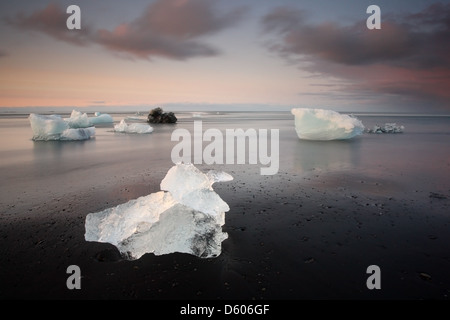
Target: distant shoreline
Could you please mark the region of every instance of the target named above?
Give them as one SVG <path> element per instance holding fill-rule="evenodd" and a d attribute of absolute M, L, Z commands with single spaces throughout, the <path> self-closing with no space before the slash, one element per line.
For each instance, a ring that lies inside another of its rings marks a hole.
<path fill-rule="evenodd" d="M 132 115 L 136 113 L 141 113 L 141 115 L 146 115 L 152 109 L 146 110 L 104 110 L 98 111 L 102 108 L 92 109 L 85 109 L 88 107 L 76 108 L 71 108 L 51 109 L 43 107 L 37 107 L 27 108 L 23 107 L 17 108 L 8 108 L 0 107 L 0 117 L 27 117 L 30 113 L 45 114 L 52 114 L 64 116 L 70 116 L 72 110 L 77 110 L 84 113 L 92 114 L 98 112 L 116 115 Z M 290 110 L 204 110 L 200 109 L 182 110 L 169 109 L 177 114 L 191 114 L 196 113 L 220 115 L 225 114 L 254 113 L 269 114 L 290 114 Z M 450 117 L 450 114 L 437 114 L 403 113 L 395 112 L 391 113 L 381 112 L 363 112 L 339 111 L 339 113 L 346 114 L 350 114 L 356 116 L 364 116 L 371 117 L 369 116 L 384 117 Z"/>

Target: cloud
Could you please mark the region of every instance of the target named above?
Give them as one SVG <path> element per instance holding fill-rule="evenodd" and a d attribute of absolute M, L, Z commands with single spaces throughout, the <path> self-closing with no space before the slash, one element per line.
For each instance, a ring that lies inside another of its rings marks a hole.
<path fill-rule="evenodd" d="M 137 58 L 148 59 L 154 56 L 160 56 L 173 59 L 180 60 L 198 56 L 213 56 L 219 54 L 217 50 L 206 44 L 193 40 L 178 39 L 161 34 L 154 33 L 150 30 L 136 30 L 133 26 L 126 24 L 121 24 L 112 31 L 104 30 L 99 30 L 96 37 L 96 42 L 102 45 L 108 49 L 116 53 L 123 53 L 131 57 Z"/>
<path fill-rule="evenodd" d="M 6 22 L 21 29 L 41 32 L 59 40 L 71 43 L 77 45 L 86 45 L 90 40 L 90 36 L 91 32 L 89 27 L 82 25 L 81 30 L 69 30 L 66 25 L 67 20 L 70 15 L 65 12 L 65 10 L 55 3 L 50 3 L 48 6 L 41 10 L 35 12 L 29 15 L 27 15 L 20 13 L 11 18 L 6 18 Z"/>
<path fill-rule="evenodd" d="M 133 57 L 148 59 L 154 56 L 160 56 L 180 60 L 200 56 L 213 56 L 219 54 L 218 50 L 199 40 L 200 37 L 217 32 L 233 25 L 242 18 L 246 9 L 240 8 L 219 14 L 215 9 L 216 1 L 206 0 L 159 0 L 147 7 L 140 17 L 129 23 L 125 23 L 118 26 L 112 31 L 102 29 L 97 32 L 95 41 L 113 51 L 127 54 Z"/>
<path fill-rule="evenodd" d="M 8 56 L 8 55 L 5 51 L 1 50 L 0 51 L 0 58 Z"/>
<path fill-rule="evenodd" d="M 449 88 L 450 84 L 450 26 L 450 4 L 436 3 L 420 12 L 401 16 L 387 15 L 382 16 L 381 30 L 370 30 L 366 28 L 366 21 L 362 20 L 350 25 L 343 26 L 337 23 L 328 22 L 319 24 L 312 24 L 307 21 L 307 14 L 303 11 L 288 7 L 276 8 L 263 17 L 261 21 L 264 32 L 274 36 L 269 48 L 290 61 L 295 61 L 299 67 L 312 73 L 346 80 L 345 90 L 361 90 L 378 94 L 402 96 L 417 99 L 440 101 L 449 104 L 450 98 Z"/>
<path fill-rule="evenodd" d="M 215 10 L 218 1 L 214 0 L 160 0 L 150 5 L 145 11 L 143 15 L 132 23 L 138 30 L 151 30 L 155 33 L 162 34 L 166 36 L 172 36 L 179 39 L 186 39 L 216 32 L 233 25 L 241 19 L 245 11 L 243 7 L 237 8 L 228 12 L 220 13 Z"/>
<path fill-rule="evenodd" d="M 370 30 L 366 28 L 365 19 L 349 26 L 342 26 L 338 24 L 329 22 L 316 25 L 308 24 L 305 18 L 305 11 L 285 8 L 278 8 L 264 17 L 262 23 L 266 32 L 275 32 L 283 39 L 272 48 L 285 54 L 304 55 L 341 64 L 352 65 L 364 65 L 383 62 L 394 65 L 405 65 L 419 68 L 434 65 L 450 65 L 450 46 L 447 41 L 450 35 L 450 5 L 436 4 L 417 14 L 413 14 L 400 18 L 399 21 L 382 19 L 382 30 Z"/>
<path fill-rule="evenodd" d="M 203 56 L 214 56 L 220 53 L 217 49 L 206 43 L 201 38 L 206 35 L 212 34 L 233 26 L 241 20 L 246 11 L 245 7 L 240 7 L 224 12 L 220 12 L 217 7 L 218 0 L 158 0 L 149 5 L 138 18 L 130 22 L 121 24 L 112 30 L 101 29 L 94 31 L 88 26 L 83 23 L 81 30 L 67 30 L 66 22 L 69 15 L 59 5 L 52 3 L 43 9 L 28 15 L 20 13 L 13 17 L 6 19 L 7 23 L 24 30 L 38 31 L 59 40 L 78 45 L 98 44 L 123 57 L 146 59 L 156 56 L 179 60 Z"/>

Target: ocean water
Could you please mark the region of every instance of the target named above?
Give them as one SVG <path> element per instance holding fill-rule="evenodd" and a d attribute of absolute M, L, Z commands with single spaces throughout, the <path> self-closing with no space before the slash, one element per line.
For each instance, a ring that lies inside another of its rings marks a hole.
<path fill-rule="evenodd" d="M 177 114 L 179 121 L 174 125 L 151 125 L 156 129 L 150 134 L 128 134 L 114 133 L 112 124 L 97 126 L 95 138 L 87 141 L 33 141 L 31 128 L 27 115 L 0 115 L 0 174 L 2 181 L 0 188 L 0 202 L 2 213 L 19 204 L 39 203 L 50 197 L 55 198 L 95 189 L 110 184 L 117 184 L 132 178 L 155 176 L 155 181 L 159 181 L 172 165 L 171 151 L 177 142 L 171 140 L 171 133 L 178 128 L 187 128 L 193 135 L 194 121 L 201 121 L 203 129 L 216 128 L 225 134 L 226 129 L 279 129 L 279 174 L 311 175 L 318 174 L 329 174 L 328 187 L 341 185 L 337 176 L 355 177 L 354 183 L 364 183 L 360 177 L 386 185 L 386 193 L 423 191 L 449 195 L 450 189 L 450 116 L 355 114 L 368 128 L 390 122 L 405 126 L 404 132 L 395 134 L 373 134 L 365 133 L 350 140 L 336 141 L 303 141 L 298 138 L 294 129 L 294 116 L 288 112 L 245 113 L 241 112 L 209 112 L 197 113 L 185 112 Z M 265 165 L 259 163 L 254 165 L 226 164 L 220 166 L 220 170 L 239 172 L 252 166 L 258 169 Z M 112 114 L 115 123 L 132 114 Z"/>
<path fill-rule="evenodd" d="M 0 233 L 2 237 L 2 271 L 0 297 L 64 298 L 126 298 L 131 297 L 163 299 L 221 298 L 238 299 L 258 298 L 275 299 L 448 299 L 450 291 L 449 266 L 449 219 L 448 200 L 450 196 L 450 116 L 355 114 L 368 128 L 390 122 L 405 126 L 404 134 L 364 134 L 345 141 L 302 141 L 296 135 L 293 115 L 288 112 L 245 113 L 241 112 L 203 113 L 177 112 L 178 122 L 174 125 L 153 125 L 153 133 L 140 135 L 115 133 L 112 124 L 97 126 L 95 138 L 85 141 L 33 141 L 27 114 L 0 115 Z M 223 243 L 223 252 L 212 261 L 179 254 L 156 256 L 149 254 L 132 263 L 124 263 L 107 244 L 85 242 L 85 216 L 160 190 L 160 183 L 172 165 L 171 152 L 177 141 L 170 141 L 174 129 L 186 129 L 193 136 L 195 123 L 200 120 L 204 131 L 213 128 L 225 133 L 227 129 L 279 129 L 279 171 L 273 176 L 260 176 L 261 163 L 199 165 L 200 170 L 215 169 L 226 171 L 234 177 L 233 181 L 214 184 L 214 189 L 230 207 L 223 230 L 230 236 Z M 66 289 L 66 267 L 74 263 L 82 269 L 82 289 L 78 293 Z M 366 290 L 367 265 L 379 265 L 382 271 L 382 290 Z M 115 123 L 132 114 L 112 114 Z"/>

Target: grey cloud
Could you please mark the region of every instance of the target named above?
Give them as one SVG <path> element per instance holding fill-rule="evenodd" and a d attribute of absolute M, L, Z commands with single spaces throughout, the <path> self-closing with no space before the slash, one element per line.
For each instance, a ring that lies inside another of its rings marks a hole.
<path fill-rule="evenodd" d="M 198 56 L 213 56 L 219 54 L 218 50 L 215 49 L 206 44 L 197 41 L 191 40 L 176 39 L 148 31 L 137 32 L 134 28 L 127 25 L 121 25 L 113 31 L 103 30 L 99 30 L 96 37 L 96 42 L 115 52 L 120 52 L 133 57 L 145 59 L 149 59 L 155 56 L 160 56 L 173 59 L 180 60 Z"/>
<path fill-rule="evenodd" d="M 242 19 L 246 11 L 245 7 L 240 7 L 224 12 L 220 11 L 216 0 L 158 0 L 149 5 L 138 18 L 130 22 L 119 25 L 111 31 L 104 29 L 92 31 L 90 27 L 82 24 L 82 30 L 68 30 L 66 26 L 68 15 L 59 5 L 52 3 L 45 8 L 28 15 L 20 13 L 13 17 L 6 18 L 6 22 L 16 27 L 26 30 L 38 31 L 59 40 L 78 45 L 98 44 L 121 56 L 142 59 L 150 59 L 156 56 L 179 60 L 183 60 L 194 57 L 219 55 L 220 51 L 200 39 L 206 35 L 211 34 L 233 26 Z"/>
<path fill-rule="evenodd" d="M 438 65 L 450 66 L 450 47 L 448 39 L 450 38 L 450 4 L 435 4 L 422 12 L 389 20 L 386 16 L 382 21 L 382 30 L 370 30 L 366 28 L 364 19 L 350 26 L 344 26 L 334 23 L 311 24 L 307 22 L 303 11 L 285 7 L 275 9 L 262 18 L 262 24 L 265 31 L 274 34 L 277 38 L 272 45 L 272 49 L 284 55 L 293 55 L 304 56 L 306 60 L 314 61 L 318 59 L 346 65 L 364 65 L 378 63 L 384 63 L 406 67 L 423 68 Z"/>
<path fill-rule="evenodd" d="M 228 12 L 219 12 L 216 6 L 219 2 L 215 0 L 159 0 L 152 4 L 145 10 L 143 15 L 131 23 L 136 30 L 150 30 L 155 33 L 182 39 L 188 39 L 216 32 L 233 25 L 242 18 L 246 10 L 244 7 L 236 8 Z"/>
<path fill-rule="evenodd" d="M 201 56 L 211 56 L 218 55 L 219 51 L 198 38 L 205 35 L 211 34 L 232 26 L 242 18 L 245 11 L 243 7 L 219 14 L 216 7 L 217 1 L 205 0 L 159 0 L 149 6 L 140 17 L 129 23 L 119 25 L 113 31 L 105 30 L 98 30 L 95 41 L 111 50 L 124 53 L 134 57 L 146 59 L 157 56 L 180 60 Z"/>
<path fill-rule="evenodd" d="M 27 15 L 20 13 L 13 17 L 6 18 L 6 22 L 9 24 L 24 30 L 38 31 L 48 35 L 59 40 L 71 43 L 77 45 L 86 45 L 90 40 L 91 29 L 84 25 L 81 30 L 71 30 L 67 29 L 66 22 L 69 16 L 62 7 L 54 3 L 50 3 L 48 6 L 41 10 L 35 12 L 30 15 Z"/>
<path fill-rule="evenodd" d="M 352 93 L 361 92 L 390 97 L 406 97 L 408 101 L 417 101 L 437 103 L 448 106 L 450 102 L 450 29 L 450 4 L 436 3 L 417 13 L 404 15 L 384 15 L 382 19 L 381 30 L 367 30 L 365 20 L 346 26 L 330 22 L 313 24 L 308 21 L 305 12 L 286 7 L 274 9 L 261 19 L 262 30 L 272 36 L 269 49 L 300 68 L 314 75 L 330 76 L 343 80 L 342 91 Z"/>

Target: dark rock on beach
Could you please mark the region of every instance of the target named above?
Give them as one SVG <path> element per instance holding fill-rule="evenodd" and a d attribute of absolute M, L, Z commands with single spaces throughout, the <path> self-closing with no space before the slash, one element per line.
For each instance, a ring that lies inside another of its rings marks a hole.
<path fill-rule="evenodd" d="M 173 112 L 164 112 L 162 108 L 158 107 L 151 110 L 148 116 L 147 122 L 152 123 L 175 123 L 177 122 L 177 118 Z"/>

